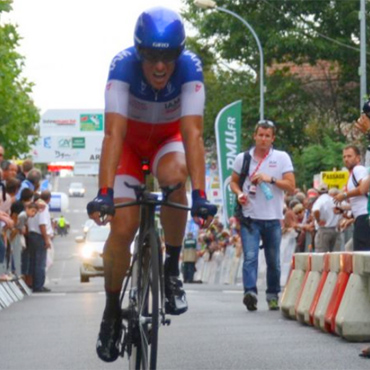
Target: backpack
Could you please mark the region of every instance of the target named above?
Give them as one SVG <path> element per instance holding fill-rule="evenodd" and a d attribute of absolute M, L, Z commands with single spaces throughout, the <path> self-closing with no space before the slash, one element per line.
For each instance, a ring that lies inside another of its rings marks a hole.
<path fill-rule="evenodd" d="M 251 161 L 251 156 L 249 152 L 250 151 L 245 151 L 244 153 L 242 169 L 241 170 L 239 180 L 239 186 L 241 190 L 242 188 L 247 176 L 248 176 L 250 163 Z M 236 199 L 236 203 L 234 209 L 234 215 L 240 222 L 243 218 L 242 207 L 238 201 Z"/>

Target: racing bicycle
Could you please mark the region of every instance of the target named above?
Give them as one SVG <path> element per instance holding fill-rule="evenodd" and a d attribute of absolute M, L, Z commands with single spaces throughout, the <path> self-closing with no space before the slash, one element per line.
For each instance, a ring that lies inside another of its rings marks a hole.
<path fill-rule="evenodd" d="M 156 369 L 158 349 L 158 333 L 160 326 L 170 325 L 170 319 L 165 316 L 164 276 L 161 243 L 155 220 L 156 208 L 161 207 L 170 207 L 187 211 L 191 209 L 181 204 L 173 203 L 168 199 L 171 193 L 181 187 L 181 183 L 176 185 L 161 188 L 162 192 L 162 197 L 148 190 L 145 183 L 138 185 L 131 185 L 125 182 L 127 186 L 135 191 L 136 201 L 116 204 L 114 208 L 120 208 L 140 205 L 140 224 L 138 234 L 135 240 L 134 249 L 129 270 L 124 282 L 120 298 L 122 310 L 122 319 L 120 349 L 120 355 L 128 357 L 130 369 Z M 142 166 L 145 180 L 149 172 L 147 163 L 143 161 Z"/>

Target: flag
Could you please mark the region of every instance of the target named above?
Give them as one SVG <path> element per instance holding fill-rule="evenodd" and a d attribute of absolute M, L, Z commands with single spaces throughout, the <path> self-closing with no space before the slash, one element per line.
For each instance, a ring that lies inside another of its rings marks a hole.
<path fill-rule="evenodd" d="M 238 154 L 239 154 L 241 145 L 241 99 L 228 105 L 221 110 L 218 115 L 215 122 L 215 128 L 217 148 L 219 174 L 223 205 L 223 212 L 224 224 L 227 225 L 229 218 L 233 215 L 233 211 L 235 202 L 235 196 L 231 191 L 230 186 L 231 176 L 235 159 Z"/>

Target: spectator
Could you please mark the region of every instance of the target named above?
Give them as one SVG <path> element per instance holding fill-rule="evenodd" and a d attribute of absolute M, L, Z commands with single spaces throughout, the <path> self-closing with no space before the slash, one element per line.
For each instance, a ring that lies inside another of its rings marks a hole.
<path fill-rule="evenodd" d="M 33 167 L 33 161 L 30 159 L 25 159 L 20 167 L 20 171 L 17 173 L 17 177 L 22 183 L 25 179 L 26 180 L 28 174 Z"/>
<path fill-rule="evenodd" d="M 51 192 L 48 190 L 43 190 L 41 193 L 40 197 L 43 202 L 45 202 L 46 206 L 44 210 L 42 211 L 46 213 L 47 219 L 47 224 L 46 231 L 50 241 L 50 248 L 47 249 L 46 267 L 46 271 L 50 268 L 53 263 L 54 257 L 54 250 L 53 241 L 52 243 L 54 236 L 54 229 L 53 229 L 51 216 L 49 210 L 49 206 L 48 206 L 51 200 Z"/>
<path fill-rule="evenodd" d="M 365 157 L 365 166 L 369 167 L 370 165 L 370 120 L 369 116 L 370 112 L 370 100 L 365 103 L 365 104 L 363 108 L 364 112 L 368 112 L 366 113 L 362 113 L 360 117 L 357 121 L 355 125 L 355 127 L 359 130 L 365 135 L 368 142 L 368 145 Z"/>
<path fill-rule="evenodd" d="M 345 191 L 340 193 L 334 197 L 337 204 L 339 204 L 348 199 L 355 219 L 353 235 L 353 251 L 359 251 L 370 250 L 370 228 L 368 216 L 368 197 L 362 193 L 360 186 L 362 181 L 366 178 L 368 174 L 366 168 L 360 164 L 361 160 L 360 149 L 354 145 L 349 145 L 343 149 L 343 160 L 346 167 L 350 172 L 350 176 Z"/>
<path fill-rule="evenodd" d="M 34 292 L 48 292 L 51 290 L 44 286 L 45 282 L 47 249 L 51 247 L 51 242 L 47 230 L 48 224 L 49 222 L 47 213 L 45 212 L 46 204 L 43 200 L 38 200 L 39 211 L 35 217 L 28 219 L 28 246 L 30 253 L 30 274 L 32 277 L 32 288 Z"/>
<path fill-rule="evenodd" d="M 27 179 L 22 182 L 19 190 L 16 197 L 18 201 L 19 200 L 22 193 L 23 189 L 28 188 L 35 192 L 37 191 L 40 185 L 41 177 L 41 173 L 39 169 L 34 168 L 30 170 L 30 171 L 27 175 Z"/>
<path fill-rule="evenodd" d="M 5 183 L 10 179 L 16 178 L 17 172 L 17 165 L 14 163 L 8 160 L 3 160 L 1 164 L 1 166 L 3 173 L 2 177 L 5 182 Z"/>
<path fill-rule="evenodd" d="M 34 192 L 29 188 L 24 188 L 21 193 L 20 196 L 20 201 L 21 201 L 25 204 L 32 202 L 34 197 Z"/>
<path fill-rule="evenodd" d="M 4 148 L 1 144 L 0 146 L 0 168 L 1 166 L 2 161 L 3 163 L 4 157 Z"/>
<path fill-rule="evenodd" d="M 183 266 L 183 275 L 185 283 L 193 283 L 194 281 L 195 266 L 197 259 L 197 244 L 196 240 L 191 232 L 189 232 L 186 237 L 184 241 L 182 254 Z"/>
<path fill-rule="evenodd" d="M 338 230 L 338 226 L 341 215 L 334 212 L 335 205 L 333 197 L 328 194 L 328 185 L 322 182 L 317 189 L 320 195 L 316 202 L 314 204 L 312 210 L 315 221 L 316 234 L 315 237 L 315 252 L 320 252 L 322 253 L 327 252 L 340 251 L 341 247 L 341 236 Z"/>
<path fill-rule="evenodd" d="M 239 180 L 244 154 L 240 153 L 235 159 L 231 181 L 231 189 L 237 196 L 237 201 L 242 205 L 243 213 L 243 218 L 241 222 L 241 235 L 244 254 L 243 271 L 243 279 L 244 293 L 243 302 L 249 311 L 257 310 L 257 286 L 259 245 L 262 239 L 267 266 L 267 284 L 266 297 L 270 311 L 279 309 L 278 302 L 278 294 L 280 290 L 280 245 L 282 232 L 281 221 L 283 219 L 284 191 L 293 193 L 295 188 L 295 179 L 292 162 L 287 153 L 273 148 L 276 131 L 275 125 L 270 121 L 261 121 L 256 125 L 254 133 L 255 147 L 249 151 L 252 157 L 248 174 L 242 188 L 239 187 Z M 268 200 L 262 190 L 262 186 L 267 186 L 273 194 L 273 198 Z"/>
<path fill-rule="evenodd" d="M 6 193 L 9 194 L 12 203 L 15 202 L 16 198 L 16 195 L 19 190 L 20 186 L 20 181 L 16 178 L 11 178 L 6 181 Z"/>

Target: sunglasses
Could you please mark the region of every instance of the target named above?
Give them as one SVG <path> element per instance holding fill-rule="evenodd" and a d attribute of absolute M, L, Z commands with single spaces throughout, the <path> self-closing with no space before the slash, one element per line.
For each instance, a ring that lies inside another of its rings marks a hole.
<path fill-rule="evenodd" d="M 269 120 L 262 120 L 258 122 L 257 125 L 262 126 L 266 126 L 275 128 L 275 126 L 273 122 Z"/>
<path fill-rule="evenodd" d="M 174 49 L 153 49 L 149 48 L 139 47 L 138 52 L 141 58 L 149 62 L 154 63 L 160 62 L 167 63 L 173 62 L 178 59 L 182 51 L 180 48 Z"/>

